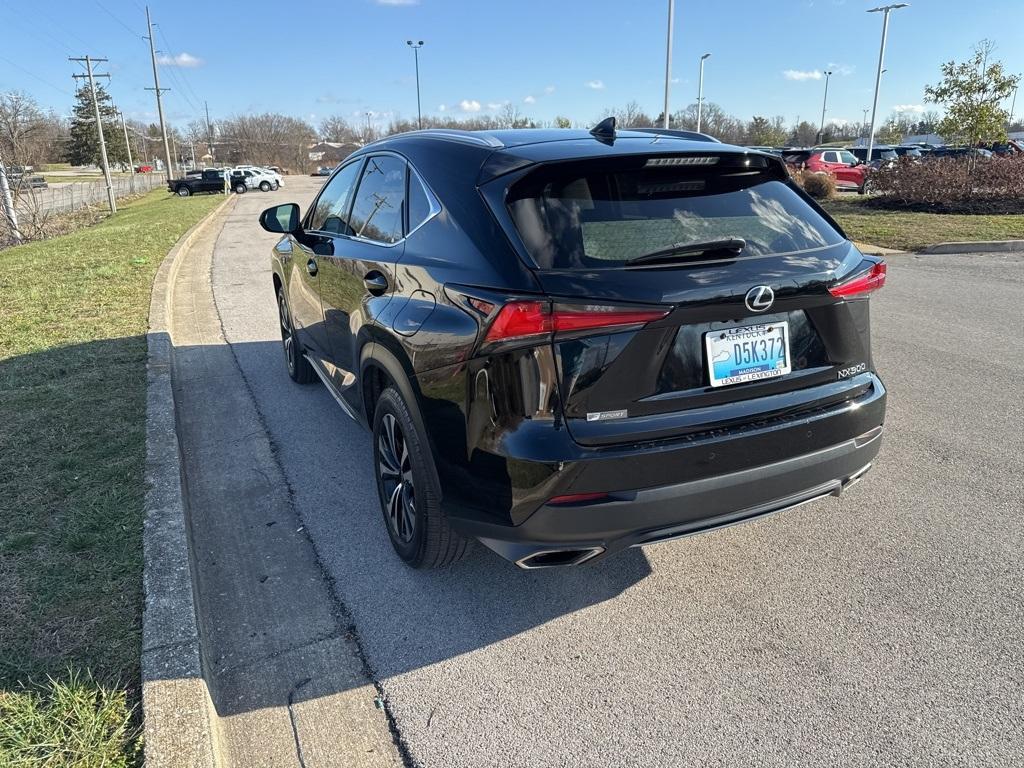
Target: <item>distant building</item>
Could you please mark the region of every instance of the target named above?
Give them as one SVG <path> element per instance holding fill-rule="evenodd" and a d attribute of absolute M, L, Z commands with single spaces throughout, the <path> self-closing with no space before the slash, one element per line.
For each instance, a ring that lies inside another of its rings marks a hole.
<path fill-rule="evenodd" d="M 308 147 L 308 158 L 311 162 L 315 162 L 324 165 L 335 165 L 361 146 L 354 143 L 321 142 Z"/>

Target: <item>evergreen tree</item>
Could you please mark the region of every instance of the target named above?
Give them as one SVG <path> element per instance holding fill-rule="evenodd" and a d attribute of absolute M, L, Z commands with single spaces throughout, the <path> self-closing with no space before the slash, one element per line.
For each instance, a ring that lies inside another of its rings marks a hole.
<path fill-rule="evenodd" d="M 99 138 L 95 123 L 95 111 L 90 87 L 86 82 L 76 91 L 76 100 L 71 121 L 70 136 L 66 151 L 66 160 L 73 165 L 100 164 L 101 160 Z M 127 150 L 117 111 L 109 95 L 102 86 L 96 85 L 96 91 L 106 144 L 108 160 L 111 166 L 127 164 Z"/>

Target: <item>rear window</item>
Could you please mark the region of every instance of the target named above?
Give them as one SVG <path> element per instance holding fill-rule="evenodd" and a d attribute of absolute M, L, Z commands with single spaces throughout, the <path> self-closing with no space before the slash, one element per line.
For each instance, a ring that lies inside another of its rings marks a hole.
<path fill-rule="evenodd" d="M 838 232 L 780 179 L 780 171 L 760 156 L 706 156 L 687 158 L 627 158 L 597 162 L 571 162 L 540 168 L 511 186 L 507 200 L 510 214 L 530 255 L 541 269 L 580 269 L 622 266 L 622 262 L 669 246 L 738 237 L 747 241 L 743 256 L 792 253 L 834 245 L 843 241 Z"/>

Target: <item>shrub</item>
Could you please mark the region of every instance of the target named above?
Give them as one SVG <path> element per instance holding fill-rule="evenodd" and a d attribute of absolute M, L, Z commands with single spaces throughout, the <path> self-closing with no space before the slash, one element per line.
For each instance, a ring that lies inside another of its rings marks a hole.
<path fill-rule="evenodd" d="M 802 175 L 802 185 L 807 194 L 813 198 L 819 200 L 830 199 L 836 194 L 836 183 L 834 177 L 829 174 L 821 173 L 812 173 L 804 172 Z"/>
<path fill-rule="evenodd" d="M 1024 156 L 984 158 L 936 158 L 917 161 L 904 158 L 871 174 L 868 185 L 871 191 L 878 194 L 875 204 L 883 207 L 924 209 L 942 212 L 1010 213 L 1024 211 Z"/>

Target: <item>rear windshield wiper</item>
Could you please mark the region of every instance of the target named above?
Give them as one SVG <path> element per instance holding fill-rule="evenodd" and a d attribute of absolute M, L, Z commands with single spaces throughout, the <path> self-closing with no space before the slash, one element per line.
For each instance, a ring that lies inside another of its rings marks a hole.
<path fill-rule="evenodd" d="M 746 241 L 742 238 L 733 237 L 701 242 L 677 243 L 625 260 L 625 266 L 681 263 L 686 261 L 688 257 L 699 255 L 704 256 L 710 255 L 723 257 L 736 256 L 746 247 Z"/>

